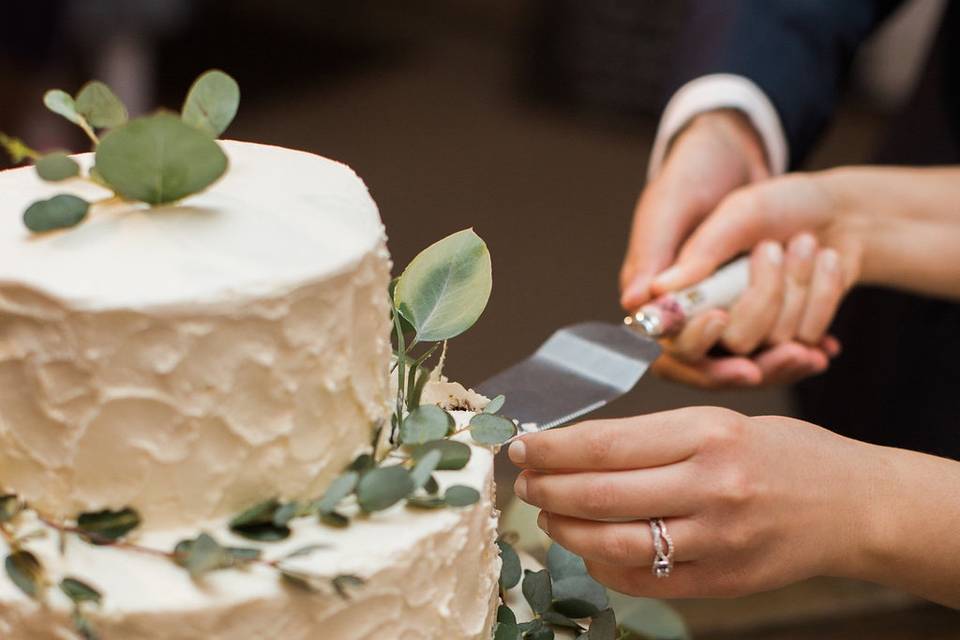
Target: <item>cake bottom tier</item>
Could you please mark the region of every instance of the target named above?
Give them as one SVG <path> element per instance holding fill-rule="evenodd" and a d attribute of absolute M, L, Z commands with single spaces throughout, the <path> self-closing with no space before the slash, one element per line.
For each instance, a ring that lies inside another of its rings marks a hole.
<path fill-rule="evenodd" d="M 101 640 L 245 640 L 249 639 L 414 640 L 488 639 L 495 615 L 499 558 L 495 543 L 496 521 L 493 504 L 492 457 L 490 450 L 474 447 L 472 459 L 462 471 L 437 473 L 441 487 L 464 483 L 481 490 L 481 502 L 466 508 L 416 511 L 400 505 L 353 521 L 347 529 L 333 529 L 308 518 L 293 522 L 294 533 L 284 542 L 259 545 L 233 536 L 224 525 L 206 530 L 223 545 L 262 547 L 264 559 L 280 558 L 307 545 L 323 545 L 307 555 L 287 561 L 289 567 L 327 580 L 343 573 L 360 577 L 365 583 L 348 588 L 348 597 L 340 596 L 331 588 L 312 592 L 287 584 L 275 569 L 260 565 L 212 572 L 196 580 L 170 560 L 120 548 L 91 546 L 74 536 L 66 536 L 65 553 L 60 554 L 58 534 L 51 531 L 45 537 L 29 541 L 26 546 L 42 560 L 52 582 L 69 575 L 95 586 L 104 596 L 100 608 L 90 608 L 87 617 Z M 4 576 L 0 576 L 0 638 L 14 640 L 77 640 L 69 600 L 52 585 L 40 601 L 28 598 Z M 182 539 L 195 537 L 200 531 L 153 532 L 136 539 L 138 545 L 169 552 Z M 0 542 L 4 557 L 9 550 Z"/>

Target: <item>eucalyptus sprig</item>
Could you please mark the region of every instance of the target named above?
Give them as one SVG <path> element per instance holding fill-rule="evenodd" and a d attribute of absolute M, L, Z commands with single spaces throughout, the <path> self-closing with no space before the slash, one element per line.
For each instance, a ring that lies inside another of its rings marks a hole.
<path fill-rule="evenodd" d="M 84 220 L 93 206 L 118 198 L 129 201 L 139 201 L 154 206 L 172 203 L 204 190 L 219 179 L 228 169 L 228 159 L 216 141 L 235 118 L 241 94 L 235 80 L 220 70 L 210 70 L 201 75 L 192 85 L 179 114 L 163 111 L 130 120 L 126 107 L 106 84 L 95 80 L 85 84 L 74 97 L 61 89 L 48 90 L 42 101 L 47 108 L 82 129 L 91 142 L 95 153 L 94 165 L 85 173 L 77 162 L 63 151 L 41 154 L 18 139 L 0 133 L 0 144 L 8 153 L 15 164 L 32 161 L 40 178 L 49 182 L 81 180 L 112 190 L 114 195 L 92 203 L 74 194 L 62 194 L 32 203 L 24 213 L 24 224 L 33 232 L 43 232 L 75 226 Z"/>

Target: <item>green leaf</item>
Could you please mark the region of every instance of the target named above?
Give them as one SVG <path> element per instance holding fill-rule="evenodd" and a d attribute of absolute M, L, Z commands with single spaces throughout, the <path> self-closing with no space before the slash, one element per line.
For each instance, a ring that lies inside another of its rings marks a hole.
<path fill-rule="evenodd" d="M 486 407 L 483 409 L 483 413 L 490 414 L 495 414 L 500 411 L 504 404 L 506 400 L 505 396 L 501 394 L 497 396 L 490 400 Z"/>
<path fill-rule="evenodd" d="M 424 487 L 431 477 L 431 475 L 436 469 L 442 457 L 442 453 L 435 449 L 430 451 L 420 459 L 418 461 L 410 473 L 414 486 L 414 490 Z"/>
<path fill-rule="evenodd" d="M 98 590 L 86 583 L 78 579 L 70 577 L 66 577 L 60 583 L 60 590 L 77 605 L 86 602 L 91 602 L 97 605 L 101 605 L 102 595 Z"/>
<path fill-rule="evenodd" d="M 350 599 L 349 589 L 354 588 L 358 588 L 364 585 L 365 581 L 361 578 L 357 576 L 349 574 L 341 574 L 336 576 L 332 580 L 332 585 L 337 594 L 342 598 L 346 600 Z"/>
<path fill-rule="evenodd" d="M 522 571 L 521 562 L 518 555 L 513 546 L 502 540 L 498 540 L 497 544 L 500 550 L 500 554 L 502 565 L 499 580 L 500 585 L 503 590 L 509 590 L 516 586 L 519 582 L 522 576 Z"/>
<path fill-rule="evenodd" d="M 543 613 L 541 617 L 544 622 L 552 625 L 565 627 L 573 629 L 582 630 L 581 625 L 574 620 L 554 610 L 550 610 Z"/>
<path fill-rule="evenodd" d="M 216 570 L 229 568 L 235 566 L 235 558 L 229 551 L 209 535 L 202 532 L 195 540 L 181 542 L 174 551 L 178 562 L 195 578 Z"/>
<path fill-rule="evenodd" d="M 329 549 L 329 546 L 324 544 L 311 544 L 297 549 L 294 551 L 287 554 L 283 559 L 290 559 L 300 557 L 304 557 L 312 554 L 317 551 Z"/>
<path fill-rule="evenodd" d="M 606 609 L 592 617 L 589 629 L 587 633 L 588 640 L 617 640 L 618 636 L 616 618 L 613 609 Z"/>
<path fill-rule="evenodd" d="M 613 608 L 617 611 L 621 627 L 636 635 L 652 640 L 687 640 L 691 637 L 686 625 L 677 612 L 664 602 L 657 600 L 645 598 L 636 598 L 611 592 L 610 597 Z"/>
<path fill-rule="evenodd" d="M 100 175 L 119 195 L 131 200 L 137 200 L 156 205 L 174 202 L 205 189 L 224 174 L 228 165 L 227 157 L 216 142 L 206 135 L 169 113 L 159 113 L 154 115 L 135 119 L 107 134 L 97 147 L 95 164 Z"/>
<path fill-rule="evenodd" d="M 220 70 L 210 70 L 198 77 L 189 91 L 182 109 L 182 118 L 187 124 L 196 128 L 213 138 L 219 137 L 228 127 L 233 120 L 238 110 L 240 98 L 240 91 L 237 83 L 232 77 Z"/>
<path fill-rule="evenodd" d="M 474 414 L 470 421 L 469 427 L 472 439 L 478 443 L 486 445 L 500 445 L 516 435 L 516 425 L 510 420 L 503 417 L 486 413 Z"/>
<path fill-rule="evenodd" d="M 524 575 L 522 590 L 524 596 L 534 613 L 541 614 L 549 609 L 553 599 L 550 577 L 546 570 L 542 570 L 535 572 L 527 570 Z"/>
<path fill-rule="evenodd" d="M 281 505 L 275 512 L 273 516 L 272 524 L 277 527 L 285 527 L 294 519 L 308 514 L 307 509 L 309 505 L 296 501 L 292 501 Z"/>
<path fill-rule="evenodd" d="M 333 512 L 321 513 L 319 519 L 323 524 L 337 528 L 344 528 L 348 527 L 350 523 L 349 518 L 338 512 L 332 511 Z"/>
<path fill-rule="evenodd" d="M 333 481 L 317 505 L 317 510 L 322 514 L 333 512 L 341 501 L 355 490 L 361 475 L 356 471 L 351 470 L 344 473 Z"/>
<path fill-rule="evenodd" d="M 555 632 L 551 629 L 547 627 L 543 627 L 530 632 L 524 635 L 524 640 L 554 640 L 555 636 Z"/>
<path fill-rule="evenodd" d="M 513 625 L 517 624 L 516 614 L 507 606 L 503 604 L 498 606 L 496 619 L 498 623 L 504 623 Z"/>
<path fill-rule="evenodd" d="M 458 470 L 463 469 L 470 460 L 472 452 L 469 445 L 455 440 L 440 439 L 427 442 L 413 450 L 412 455 L 413 459 L 418 461 L 429 452 L 433 450 L 439 450 L 442 456 L 436 470 Z"/>
<path fill-rule="evenodd" d="M 35 168 L 40 178 L 46 181 L 55 182 L 78 176 L 80 172 L 80 168 L 76 161 L 69 157 L 66 153 L 60 152 L 54 152 L 40 157 L 35 164 Z"/>
<path fill-rule="evenodd" d="M 448 506 L 444 499 L 437 496 L 409 496 L 407 500 L 406 506 L 413 509 L 424 510 L 430 510 L 444 508 Z"/>
<path fill-rule="evenodd" d="M 481 315 L 488 301 L 492 286 L 492 276 L 490 256 L 486 245 L 470 228 L 454 234 L 432 245 L 416 256 L 401 275 L 395 290 L 398 311 L 416 328 L 418 341 L 435 342 L 452 338 L 469 329 Z"/>
<path fill-rule="evenodd" d="M 81 222 L 86 216 L 90 207 L 90 203 L 83 199 L 73 195 L 61 194 L 48 199 L 35 202 L 28 207 L 24 213 L 23 220 L 26 227 L 32 232 L 43 232 L 75 226 Z"/>
<path fill-rule="evenodd" d="M 444 500 L 447 505 L 453 507 L 464 507 L 473 505 L 480 501 L 481 496 L 479 492 L 472 487 L 463 485 L 455 485 L 450 487 L 445 491 Z"/>
<path fill-rule="evenodd" d="M 11 521 L 15 516 L 21 512 L 23 508 L 23 504 L 16 495 L 4 495 L 0 497 L 0 524 Z"/>
<path fill-rule="evenodd" d="M 375 467 L 375 462 L 372 456 L 368 453 L 363 453 L 356 457 L 348 467 L 347 470 L 356 471 L 361 474 Z"/>
<path fill-rule="evenodd" d="M 580 577 L 587 576 L 588 572 L 584 561 L 581 557 L 571 552 L 558 544 L 551 544 L 547 552 L 547 569 L 554 581 L 572 577 Z"/>
<path fill-rule="evenodd" d="M 82 640 L 100 640 L 100 636 L 95 631 L 90 622 L 83 614 L 79 607 L 75 607 L 72 613 L 72 619 L 75 629 Z"/>
<path fill-rule="evenodd" d="M 35 150 L 31 148 L 18 138 L 12 137 L 0 132 L 0 145 L 6 150 L 14 164 L 18 164 L 27 159 L 35 159 L 40 157 L 40 154 Z"/>
<path fill-rule="evenodd" d="M 278 526 L 272 523 L 245 526 L 232 529 L 234 533 L 249 540 L 260 542 L 276 542 L 284 540 L 290 536 L 292 532 L 290 528 L 286 526 Z"/>
<path fill-rule="evenodd" d="M 93 542 L 97 543 L 97 539 L 118 540 L 139 526 L 141 522 L 138 512 L 131 508 L 126 508 L 118 511 L 105 510 L 100 512 L 84 513 L 79 516 L 77 522 L 78 528 L 94 536 Z"/>
<path fill-rule="evenodd" d="M 606 589 L 590 576 L 572 576 L 553 581 L 554 610 L 571 618 L 583 618 L 595 615 L 609 606 Z"/>
<path fill-rule="evenodd" d="M 261 502 L 245 510 L 230 520 L 229 525 L 231 529 L 244 527 L 252 525 L 268 524 L 272 524 L 276 513 L 281 506 L 279 499 L 273 498 Z"/>
<path fill-rule="evenodd" d="M 127 109 L 120 100 L 107 85 L 99 81 L 92 81 L 87 83 L 81 88 L 76 97 L 74 106 L 76 111 L 92 126 L 96 128 L 117 128 L 127 122 L 128 116 Z"/>
<path fill-rule="evenodd" d="M 286 584 L 308 592 L 313 592 L 315 590 L 309 580 L 305 577 L 295 572 L 285 570 L 281 570 L 281 576 Z"/>
<path fill-rule="evenodd" d="M 521 640 L 521 632 L 518 626 L 515 623 L 499 622 L 494 626 L 493 636 L 493 640 Z"/>
<path fill-rule="evenodd" d="M 357 487 L 358 502 L 361 509 L 367 512 L 381 511 L 392 506 L 413 492 L 413 482 L 408 471 L 403 467 L 398 465 L 373 469 L 363 476 Z"/>
<path fill-rule="evenodd" d="M 51 111 L 65 118 L 72 123 L 79 125 L 86 124 L 83 116 L 78 112 L 74 98 L 69 94 L 64 91 L 58 89 L 54 89 L 46 92 L 43 98 L 44 105 Z"/>
<path fill-rule="evenodd" d="M 44 588 L 44 570 L 37 557 L 28 551 L 22 550 L 8 555 L 5 561 L 6 573 L 14 584 L 24 593 L 28 596 L 35 599 L 39 597 Z"/>
<path fill-rule="evenodd" d="M 416 408 L 404 418 L 400 431 L 400 439 L 403 444 L 412 445 L 421 444 L 443 438 L 455 428 L 455 422 L 451 415 L 436 405 L 424 405 Z"/>
<path fill-rule="evenodd" d="M 426 492 L 431 495 L 435 495 L 439 493 L 440 487 L 438 482 L 435 477 L 436 476 L 430 475 L 423 487 Z"/>

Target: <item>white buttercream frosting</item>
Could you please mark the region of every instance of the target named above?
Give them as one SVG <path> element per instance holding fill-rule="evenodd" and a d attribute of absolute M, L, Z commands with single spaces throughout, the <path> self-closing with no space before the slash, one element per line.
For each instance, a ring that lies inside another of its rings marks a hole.
<path fill-rule="evenodd" d="M 493 501 L 493 456 L 489 449 L 474 447 L 470 463 L 461 471 L 435 473 L 442 489 L 455 483 L 480 489 L 482 501 L 468 508 L 415 511 L 399 505 L 354 521 L 347 529 L 331 529 L 311 520 L 295 520 L 293 537 L 282 543 L 256 545 L 231 535 L 223 526 L 209 530 L 221 543 L 242 546 L 263 546 L 266 559 L 279 558 L 304 545 L 321 544 L 329 546 L 290 563 L 292 569 L 330 578 L 339 574 L 354 574 L 366 580 L 364 585 L 351 589 L 348 601 L 331 592 L 309 593 L 284 585 L 275 572 L 265 567 L 218 571 L 197 580 L 168 560 L 120 549 L 92 546 L 70 536 L 65 555 L 58 554 L 56 535 L 30 543 L 54 579 L 71 574 L 99 588 L 105 595 L 102 609 L 88 615 L 104 639 L 247 640 L 281 638 L 285 640 L 379 640 L 388 639 L 447 640 L 488 640 L 494 616 L 499 569 Z M 56 589 L 49 590 L 47 608 L 27 598 L 8 581 L 0 579 L 0 637 L 39 640 L 74 640 L 67 601 Z M 140 545 L 170 551 L 179 539 L 196 536 L 197 529 L 149 533 L 136 538 Z M 471 414 L 457 411 L 458 424 L 465 424 Z"/>
<path fill-rule="evenodd" d="M 195 523 L 233 513 L 270 495 L 288 498 L 314 496 L 370 439 L 371 427 L 385 416 L 389 360 L 388 259 L 377 209 L 361 180 L 347 166 L 309 154 L 247 143 L 225 142 L 232 168 L 218 184 L 174 207 L 152 209 L 126 204 L 91 213 L 91 219 L 73 230 L 32 237 L 19 220 L 27 203 L 65 190 L 94 198 L 99 188 L 77 181 L 51 185 L 40 181 L 31 168 L 0 173 L 0 439 L 0 489 L 17 494 L 52 517 L 67 518 L 85 511 L 132 506 L 142 514 L 147 529 Z"/>

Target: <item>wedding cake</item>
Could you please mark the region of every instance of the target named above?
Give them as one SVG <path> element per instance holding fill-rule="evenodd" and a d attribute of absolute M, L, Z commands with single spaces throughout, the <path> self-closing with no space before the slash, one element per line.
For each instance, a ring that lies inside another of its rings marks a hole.
<path fill-rule="evenodd" d="M 479 489 L 479 502 L 458 508 L 412 509 L 401 503 L 360 514 L 355 504 L 342 507 L 340 527 L 313 516 L 289 520 L 289 535 L 273 542 L 252 542 L 238 534 L 236 515 L 274 497 L 283 504 L 317 499 L 369 448 L 378 428 L 392 431 L 390 263 L 379 213 L 363 182 L 347 166 L 311 154 L 263 145 L 223 141 L 230 168 L 206 190 L 174 203 L 152 207 L 113 196 L 90 180 L 42 181 L 31 167 L 0 172 L 0 489 L 7 507 L 0 547 L 11 580 L 0 579 L 0 638 L 30 640 L 92 638 L 107 640 L 154 639 L 488 639 L 494 622 L 499 567 L 493 506 L 491 449 L 475 445 L 465 467 L 431 474 L 437 496 L 453 485 Z M 24 208 L 64 192 L 98 204 L 81 225 L 62 232 L 31 234 L 20 221 Z M 454 391 L 430 389 L 423 397 L 446 403 L 462 429 L 486 401 Z M 137 526 L 110 541 L 95 533 L 84 536 L 83 513 L 94 519 L 136 513 Z M 186 551 L 208 543 L 233 555 L 208 571 L 211 555 L 188 557 Z M 73 157 L 87 171 L 94 159 L 87 154 Z"/>

